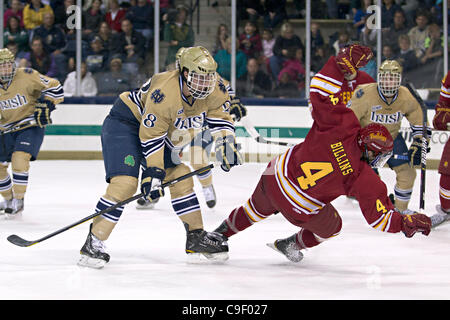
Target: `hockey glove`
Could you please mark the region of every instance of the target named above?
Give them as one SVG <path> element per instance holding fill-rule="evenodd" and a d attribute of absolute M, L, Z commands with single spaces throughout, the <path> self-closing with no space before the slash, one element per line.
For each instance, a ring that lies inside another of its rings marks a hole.
<path fill-rule="evenodd" d="M 220 137 L 216 139 L 215 144 L 215 152 L 216 158 L 221 164 L 221 168 L 226 172 L 230 171 L 231 167 L 242 164 L 242 157 L 238 150 L 233 136 L 226 136 L 224 137 Z"/>
<path fill-rule="evenodd" d="M 409 238 L 413 236 L 417 231 L 427 236 L 431 230 L 431 219 L 427 216 L 423 214 L 415 213 L 417 214 L 408 214 L 402 216 L 402 223 L 401 230 L 405 235 L 405 236 Z"/>
<path fill-rule="evenodd" d="M 246 116 L 247 112 L 246 108 L 242 105 L 239 98 L 238 97 L 234 97 L 231 101 L 230 112 L 231 115 L 234 116 L 235 121 L 238 122 L 244 117 Z"/>
<path fill-rule="evenodd" d="M 450 122 L 450 107 L 445 107 L 438 103 L 435 108 L 436 112 L 434 117 L 433 120 L 433 125 L 435 129 L 444 131 L 448 130 L 448 125 Z"/>
<path fill-rule="evenodd" d="M 35 107 L 34 115 L 37 125 L 42 128 L 49 124 L 53 123 L 52 122 L 50 115 L 51 112 L 56 109 L 54 103 L 48 100 L 43 100 L 39 99 Z"/>
<path fill-rule="evenodd" d="M 410 163 L 410 166 L 416 166 L 421 164 L 422 142 L 422 138 L 415 138 L 412 143 L 408 151 L 408 155 Z M 427 152 L 427 153 L 430 152 L 430 148 L 428 146 L 428 140 L 426 144 Z"/>
<path fill-rule="evenodd" d="M 142 172 L 141 191 L 146 199 L 151 202 L 156 200 L 163 196 L 164 196 L 164 191 L 161 185 L 166 175 L 166 173 L 164 170 L 157 167 L 150 167 Z"/>

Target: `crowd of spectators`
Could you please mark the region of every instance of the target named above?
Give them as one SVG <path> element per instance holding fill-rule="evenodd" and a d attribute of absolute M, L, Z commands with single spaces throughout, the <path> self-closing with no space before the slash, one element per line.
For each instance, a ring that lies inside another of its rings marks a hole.
<path fill-rule="evenodd" d="M 305 96 L 305 55 L 304 34 L 300 34 L 290 20 L 304 17 L 306 0 L 238 0 L 238 25 L 236 62 L 237 94 L 246 97 L 272 97 L 301 98 Z M 82 95 L 116 95 L 119 91 L 138 87 L 142 81 L 150 76 L 148 65 L 153 63 L 154 9 L 153 0 L 83 0 L 82 25 L 82 62 L 84 87 L 91 89 Z M 56 78 L 71 88 L 75 80 L 76 52 L 76 29 L 68 23 L 72 13 L 68 8 L 75 4 L 75 0 L 9 0 L 4 12 L 4 45 L 16 54 L 17 66 L 31 67 L 46 75 Z M 402 63 L 405 72 L 436 62 L 443 56 L 442 13 L 442 0 L 383 0 L 382 19 L 383 59 L 395 59 Z M 312 13 L 313 19 L 343 19 L 353 23 L 343 24 L 344 28 L 326 36 L 322 25 L 316 22 L 311 23 L 311 72 L 318 72 L 331 55 L 335 55 L 346 44 L 357 41 L 372 48 L 376 54 L 376 29 L 370 27 L 373 0 L 327 0 L 314 2 Z M 160 38 L 167 46 L 163 69 L 169 70 L 175 68 L 175 54 L 179 48 L 196 45 L 195 34 L 188 20 L 190 12 L 187 7 L 174 0 L 160 1 L 161 19 Z M 229 24 L 218 24 L 214 40 L 209 49 L 218 63 L 218 71 L 225 79 L 230 80 L 231 52 L 231 41 Z M 364 68 L 368 73 L 376 78 L 376 65 L 374 60 Z M 289 1 L 291 10 L 285 9 Z"/>

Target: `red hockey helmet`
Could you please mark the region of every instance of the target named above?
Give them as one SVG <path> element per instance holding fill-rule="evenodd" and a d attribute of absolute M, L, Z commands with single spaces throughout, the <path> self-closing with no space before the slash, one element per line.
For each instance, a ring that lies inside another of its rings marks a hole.
<path fill-rule="evenodd" d="M 382 125 L 375 123 L 371 123 L 365 127 L 360 130 L 359 135 L 357 141 L 358 145 L 363 153 L 363 157 L 368 163 L 371 167 L 376 168 L 382 168 L 392 155 L 393 153 L 393 139 L 389 131 Z"/>
<path fill-rule="evenodd" d="M 355 77 L 358 69 L 364 66 L 372 59 L 373 55 L 372 50 L 368 47 L 362 46 L 357 44 L 353 44 L 344 47 L 340 50 L 336 57 L 336 61 L 342 73 L 347 76 Z"/>

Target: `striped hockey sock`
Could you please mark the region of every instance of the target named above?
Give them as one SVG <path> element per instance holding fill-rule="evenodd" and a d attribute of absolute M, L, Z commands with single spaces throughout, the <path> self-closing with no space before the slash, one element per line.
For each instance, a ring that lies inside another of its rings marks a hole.
<path fill-rule="evenodd" d="M 441 174 L 439 188 L 439 197 L 442 210 L 449 212 L 450 210 L 450 176 L 448 175 Z"/>

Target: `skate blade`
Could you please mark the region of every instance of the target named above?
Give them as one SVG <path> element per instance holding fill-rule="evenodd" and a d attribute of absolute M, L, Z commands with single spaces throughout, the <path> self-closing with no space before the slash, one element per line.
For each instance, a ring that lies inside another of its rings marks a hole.
<path fill-rule="evenodd" d="M 141 210 L 149 210 L 154 209 L 155 205 L 156 204 L 152 203 L 148 205 L 136 205 L 136 209 Z"/>
<path fill-rule="evenodd" d="M 102 259 L 92 258 L 85 255 L 81 255 L 80 259 L 77 264 L 79 266 L 83 267 L 87 267 L 96 269 L 100 269 L 104 267 L 106 263 L 106 261 Z"/>
<path fill-rule="evenodd" d="M 213 253 L 215 254 L 207 253 L 187 253 L 187 263 L 192 264 L 197 264 L 212 263 L 210 262 L 217 263 L 221 263 L 226 261 L 230 258 L 229 257 L 227 252 L 223 252 L 219 253 Z"/>
<path fill-rule="evenodd" d="M 266 245 L 270 248 L 271 248 L 277 252 L 281 254 L 290 261 L 296 263 L 300 262 L 303 258 L 303 254 L 300 255 L 296 257 L 289 257 L 277 248 L 274 243 L 267 243 Z"/>

